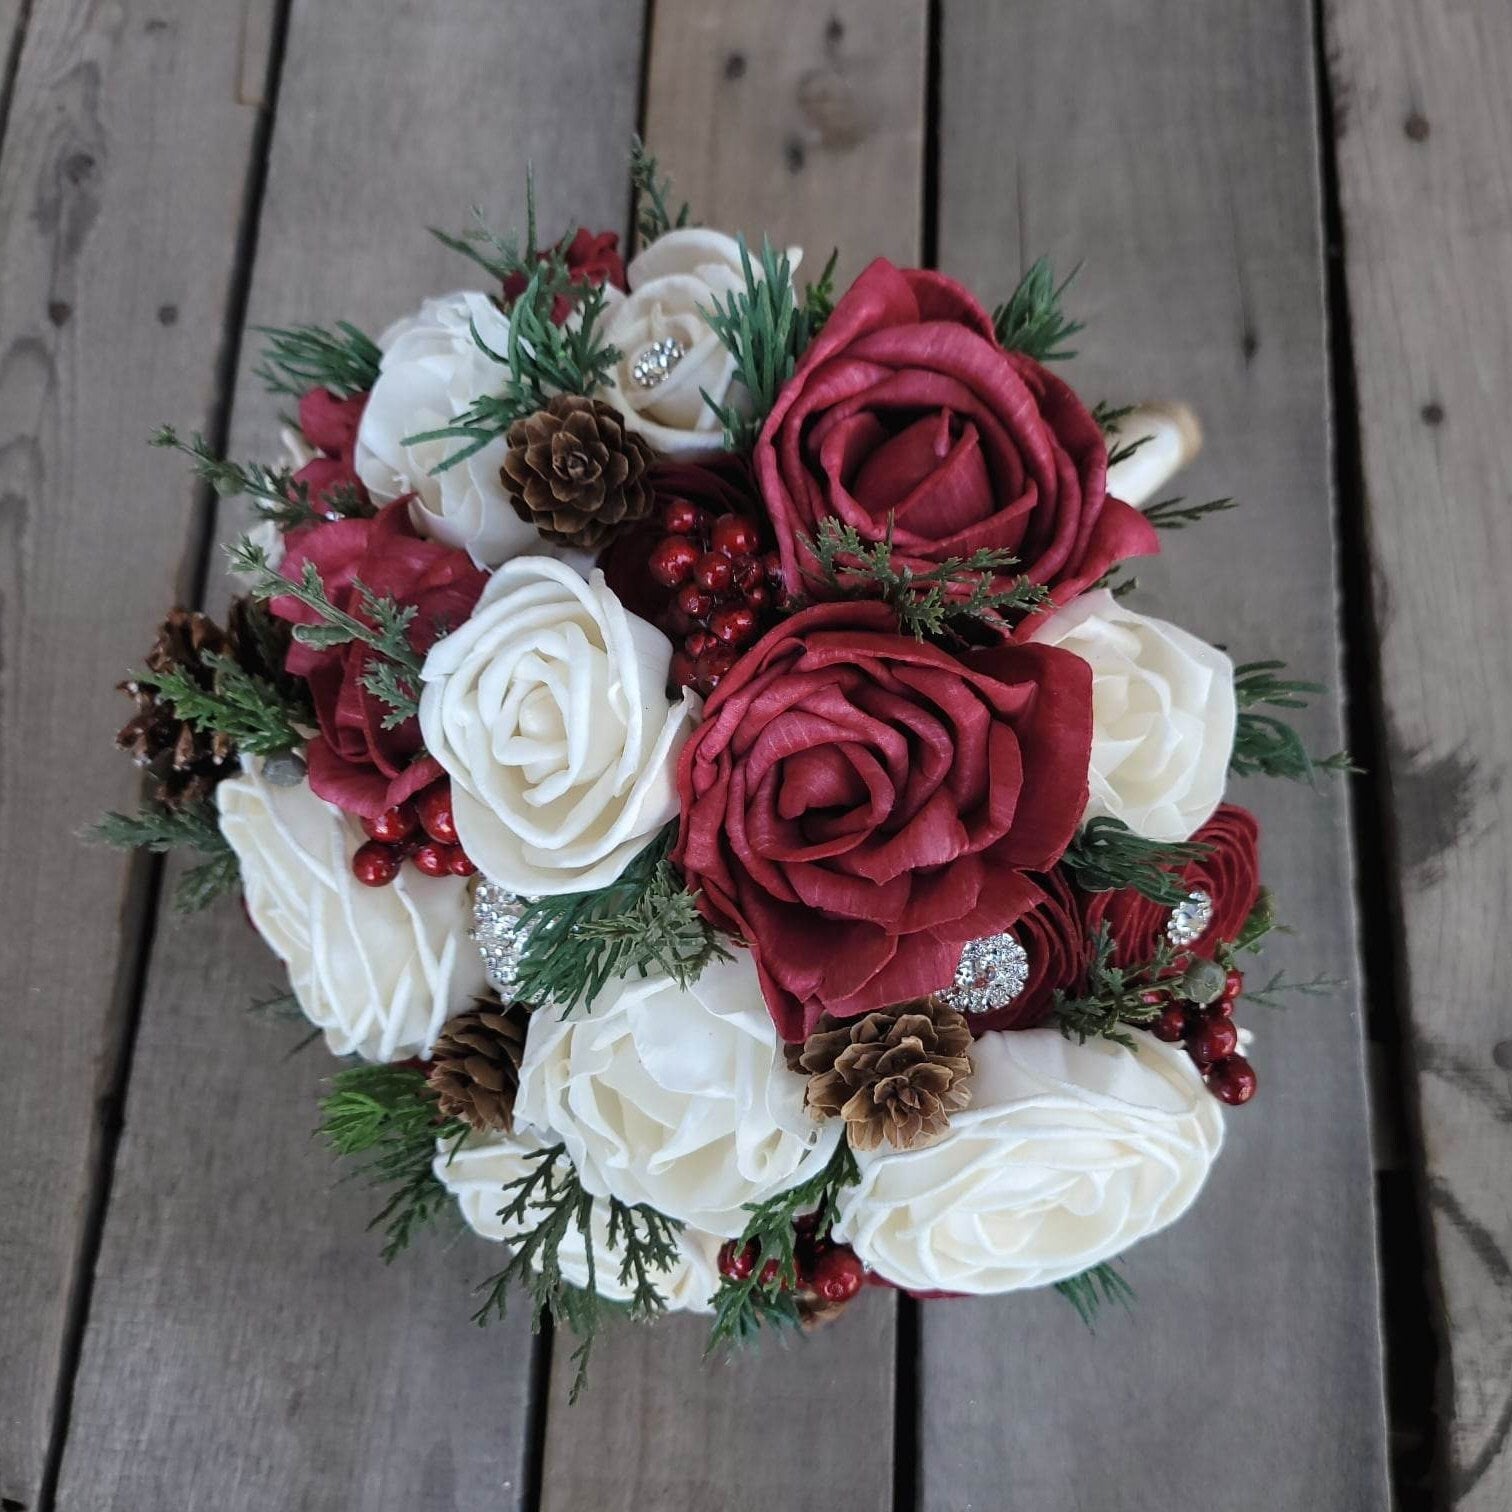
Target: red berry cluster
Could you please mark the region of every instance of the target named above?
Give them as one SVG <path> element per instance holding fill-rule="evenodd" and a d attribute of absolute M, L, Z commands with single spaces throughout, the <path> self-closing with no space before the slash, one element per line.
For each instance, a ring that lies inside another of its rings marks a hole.
<path fill-rule="evenodd" d="M 799 1291 L 809 1295 L 823 1306 L 835 1306 L 848 1301 L 858 1293 L 864 1283 L 864 1270 L 860 1261 L 851 1249 L 817 1233 L 814 1217 L 810 1216 L 796 1220 L 795 1255 Z M 719 1249 L 718 1268 L 722 1276 L 737 1283 L 750 1279 L 758 1257 L 758 1245 L 753 1241 L 741 1246 L 737 1240 L 729 1240 Z M 762 1264 L 758 1285 L 769 1287 L 779 1282 L 781 1266 L 775 1257 Z"/>
<path fill-rule="evenodd" d="M 711 693 L 748 645 L 757 639 L 770 621 L 772 608 L 781 591 L 780 564 L 775 551 L 762 552 L 761 534 L 756 523 L 735 512 L 714 516 L 687 500 L 673 498 L 664 508 L 662 519 L 664 534 L 651 550 L 647 567 L 654 581 L 674 593 L 661 625 L 681 643 L 670 664 L 673 685 L 692 688 L 704 695 Z"/>
<path fill-rule="evenodd" d="M 406 859 L 427 877 L 470 876 L 477 870 L 460 845 L 454 821 L 449 780 L 443 777 L 408 801 L 388 809 L 376 819 L 362 819 L 362 827 L 370 839 L 356 850 L 351 863 L 353 874 L 366 886 L 379 887 L 393 883 Z"/>
<path fill-rule="evenodd" d="M 1149 1026 L 1157 1038 L 1169 1043 L 1183 1042 L 1194 1063 L 1202 1070 L 1209 1090 L 1224 1103 L 1238 1107 L 1254 1097 L 1258 1081 L 1252 1064 L 1238 1052 L 1239 1032 L 1233 1018 L 1234 1006 L 1244 987 L 1242 971 L 1228 969 L 1220 995 L 1207 1006 L 1168 997 L 1166 993 L 1155 988 L 1144 997 L 1150 1005 L 1164 1004 L 1160 1017 Z"/>

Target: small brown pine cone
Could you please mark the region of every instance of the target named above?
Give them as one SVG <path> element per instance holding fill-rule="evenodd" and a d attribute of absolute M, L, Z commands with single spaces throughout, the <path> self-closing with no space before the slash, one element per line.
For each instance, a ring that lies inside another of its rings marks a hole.
<path fill-rule="evenodd" d="M 553 397 L 545 408 L 514 422 L 507 431 L 507 448 L 500 474 L 516 512 L 550 542 L 594 550 L 617 530 L 648 517 L 655 499 L 647 473 L 655 457 L 645 442 L 626 428 L 623 416 L 609 405 L 579 395 L 563 394 Z"/>
<path fill-rule="evenodd" d="M 117 686 L 136 701 L 136 714 L 118 733 L 115 743 L 140 765 L 150 770 L 159 785 L 158 799 L 171 808 L 206 799 L 218 781 L 237 772 L 235 746 L 223 732 L 198 732 L 190 722 L 178 719 L 172 705 L 153 688 L 131 678 Z M 160 628 L 156 642 L 146 659 L 146 670 L 153 673 L 181 672 L 206 690 L 212 685 L 214 672 L 204 661 L 206 654 L 234 655 L 231 639 L 211 618 L 198 612 L 175 607 Z"/>
<path fill-rule="evenodd" d="M 445 1024 L 431 1052 L 430 1088 L 437 1094 L 439 1111 L 446 1117 L 457 1119 L 477 1130 L 512 1131 L 513 1111 L 529 1015 L 523 1008 L 480 997 L 474 1007 L 454 1016 Z"/>
<path fill-rule="evenodd" d="M 945 1131 L 950 1114 L 968 1104 L 971 1036 L 965 1016 L 927 997 L 844 1021 L 825 1015 L 803 1046 L 788 1046 L 789 1065 L 810 1075 L 805 1100 L 814 1117 L 843 1117 L 851 1145 L 858 1150 L 874 1149 L 884 1139 L 900 1150 Z"/>

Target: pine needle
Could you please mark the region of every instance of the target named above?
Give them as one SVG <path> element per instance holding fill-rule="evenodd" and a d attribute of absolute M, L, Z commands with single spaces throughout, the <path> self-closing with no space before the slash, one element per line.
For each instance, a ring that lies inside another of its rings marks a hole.
<path fill-rule="evenodd" d="M 240 876 L 236 856 L 220 830 L 214 809 L 208 803 L 186 804 L 171 808 L 161 803 L 148 803 L 135 816 L 110 811 L 88 834 L 88 838 L 121 849 L 139 849 L 158 854 L 180 849 L 192 850 L 207 859 L 182 874 L 175 892 L 175 908 L 181 912 L 197 912 L 239 884 Z"/>
<path fill-rule="evenodd" d="M 635 204 L 635 222 L 639 242 L 643 246 L 656 240 L 671 230 L 687 226 L 692 215 L 687 201 L 680 203 L 675 212 L 670 207 L 671 187 L 669 179 L 661 175 L 657 158 L 648 151 L 640 137 L 636 134 L 631 140 L 630 175 Z"/>
<path fill-rule="evenodd" d="M 1297 731 L 1279 716 L 1256 712 L 1254 704 L 1292 710 L 1308 708 L 1311 699 L 1325 691 L 1320 683 L 1276 676 L 1287 668 L 1284 661 L 1272 660 L 1243 664 L 1235 668 L 1235 694 L 1239 708 L 1230 771 L 1239 776 L 1261 775 L 1314 783 L 1317 773 L 1354 774 L 1361 771 L 1342 750 L 1321 758 L 1311 756 Z"/>
<path fill-rule="evenodd" d="M 342 400 L 370 390 L 376 381 L 382 354 L 377 345 L 358 328 L 345 321 L 338 322 L 335 333 L 313 324 L 288 328 L 254 327 L 269 339 L 256 375 L 270 393 L 302 398 L 310 389 L 323 388 Z"/>
<path fill-rule="evenodd" d="M 1066 318 L 1061 306 L 1061 297 L 1078 272 L 1080 265 L 1057 285 L 1049 258 L 1041 257 L 1026 272 L 1008 300 L 994 311 L 993 322 L 998 341 L 1005 350 L 1020 352 L 1040 362 L 1070 359 L 1077 353 L 1063 344 L 1084 329 L 1083 323 Z"/>
<path fill-rule="evenodd" d="M 1064 853 L 1062 861 L 1082 890 L 1095 893 L 1130 888 L 1162 906 L 1174 907 L 1186 897 L 1188 891 L 1175 871 L 1208 854 L 1211 847 L 1198 842 L 1156 842 L 1136 834 L 1122 821 L 1104 816 L 1088 821 Z"/>
<path fill-rule="evenodd" d="M 1129 1312 L 1136 1294 L 1128 1282 L 1111 1264 L 1103 1262 L 1074 1277 L 1055 1283 L 1054 1290 L 1070 1302 L 1089 1332 L 1095 1332 L 1095 1322 L 1102 1307 L 1115 1302 Z"/>

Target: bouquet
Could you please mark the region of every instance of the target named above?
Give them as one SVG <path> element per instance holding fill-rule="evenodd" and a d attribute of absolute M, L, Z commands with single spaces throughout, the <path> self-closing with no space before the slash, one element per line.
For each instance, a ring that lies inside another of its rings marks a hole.
<path fill-rule="evenodd" d="M 1281 715 L 1317 690 L 1267 661 L 1245 663 L 1131 604 L 1127 561 L 1158 552 L 1161 535 L 1231 506 L 1157 497 L 1198 441 L 1182 406 L 1089 407 L 1053 369 L 1078 327 L 1043 262 L 993 312 L 946 275 L 876 261 L 838 293 L 834 262 L 800 286 L 800 256 L 697 226 L 637 146 L 638 249 L 626 265 L 612 231 L 538 243 L 532 202 L 524 239 L 436 233 L 473 264 L 472 288 L 426 301 L 374 340 L 349 323 L 269 331 L 262 379 L 288 402 L 285 463 L 242 465 L 163 430 L 223 496 L 247 495 L 257 521 L 229 554 L 240 587 L 222 623 L 179 607 L 124 687 L 136 709 L 118 740 L 151 775 L 144 808 L 103 821 L 110 842 L 200 853 L 179 884 L 186 908 L 232 890 L 290 978 L 283 999 L 342 1058 L 319 1111 L 324 1137 L 379 1185 L 388 1258 L 427 1227 L 457 1218 L 500 1249 L 477 1316 L 500 1315 L 514 1286 L 588 1346 L 605 1317 L 708 1312 L 714 1343 L 833 1318 L 868 1284 L 939 1297 L 1055 1286 L 1083 1313 L 1132 1294 L 1118 1257 L 1188 1209 L 1219 1155 L 1225 1112 L 1253 1098 L 1241 961 L 1275 925 L 1252 816 L 1224 799 L 1229 773 L 1309 777 L 1319 767 Z"/>

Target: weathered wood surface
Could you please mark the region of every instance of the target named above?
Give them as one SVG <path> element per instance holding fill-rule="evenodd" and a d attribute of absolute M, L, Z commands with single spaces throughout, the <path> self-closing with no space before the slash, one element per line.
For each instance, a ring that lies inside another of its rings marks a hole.
<path fill-rule="evenodd" d="M 1505 83 L 1512 66 L 1512 9 L 1496 4 L 1439 6 L 1333 0 L 1326 7 L 1366 517 L 1379 623 L 1386 796 L 1393 836 L 1402 990 L 1410 1017 L 1409 1063 L 1416 1071 L 1429 1204 L 1446 1325 L 1439 1375 L 1449 1454 L 1440 1489 L 1449 1503 L 1468 1512 L 1503 1512 L 1512 1502 L 1512 1011 L 1505 983 L 1509 793 L 1503 784 L 1512 737 L 1512 628 L 1507 615 L 1506 564 L 1512 556 L 1512 520 L 1506 433 L 1512 366 L 1512 110 Z"/>
<path fill-rule="evenodd" d="M 1181 483 L 1191 497 L 1240 496 L 1244 508 L 1167 538 L 1161 562 L 1139 568 L 1134 606 L 1165 613 L 1245 659 L 1280 656 L 1301 672 L 1340 685 L 1312 39 L 1304 2 L 1143 0 L 1113 8 L 1093 0 L 946 0 L 942 16 L 940 264 L 984 292 L 1011 287 L 1021 262 L 1046 251 L 1062 270 L 1087 259 L 1068 302 L 1089 325 L 1069 374 L 1088 398 L 1186 397 L 1200 410 L 1208 450 Z M 1131 1316 L 1107 1315 L 1091 1337 L 1054 1295 L 926 1305 L 922 1310 L 920 1504 L 930 1512 L 1304 1508 L 1381 1512 L 1387 1502 L 1372 1198 L 1357 989 L 1276 1012 L 1246 1008 L 1262 1088 L 1254 1104 L 1229 1116 L 1229 1142 L 1197 1207 L 1177 1228 L 1130 1251 L 1125 1272 L 1139 1294 Z M 1304 979 L 1321 970 L 1358 980 L 1344 791 L 1266 784 L 1236 793 L 1263 818 L 1265 874 L 1299 933 L 1271 944 L 1264 963 Z M 1314 745 L 1332 751 L 1342 740 L 1337 691 L 1306 723 Z"/>
<path fill-rule="evenodd" d="M 386 1271 L 365 1225 L 374 1197 L 353 1184 L 332 1189 L 337 1170 L 311 1138 L 318 1080 L 334 1065 L 318 1046 L 285 1063 L 288 1036 L 247 1017 L 241 1006 L 277 973 L 234 907 L 222 907 L 212 922 L 164 917 L 152 955 L 113 1202 L 107 1222 L 58 1499 L 71 1512 L 152 1507 L 498 1509 L 523 1503 L 533 1347 L 524 1315 L 485 1332 L 470 1325 L 471 1286 L 498 1266 L 498 1251 L 469 1237 L 448 1252 L 424 1244 Z M 425 236 L 426 224 L 465 226 L 471 204 L 519 205 L 528 160 L 540 166 L 541 211 L 551 224 L 572 210 L 596 225 L 625 219 L 625 145 L 634 125 L 640 14 L 631 7 L 608 15 L 595 0 L 451 0 L 418 8 L 395 0 L 380 7 L 297 6 L 291 16 L 250 298 L 250 325 L 348 316 L 375 332 L 429 293 L 476 284 L 475 269 Z M 265 456 L 276 438 L 276 405 L 250 378 L 255 335 L 242 355 L 231 451 Z M 155 453 L 148 498 L 179 485 L 178 466 Z M 119 627 L 103 623 L 117 643 L 88 657 L 99 668 L 120 659 Z"/>
<path fill-rule="evenodd" d="M 237 97 L 247 0 L 164 0 L 150 12 L 64 0 L 35 5 L 15 81 L 0 170 L 0 899 L 0 981 L 4 988 L 0 1075 L 0 1496 L 19 1506 L 35 1506 L 69 1345 L 69 1322 L 100 1164 L 142 915 L 147 868 L 107 851 L 81 849 L 74 837 L 106 808 L 133 808 L 138 781 L 110 740 L 130 708 L 112 686 L 178 591 L 195 512 L 189 487 L 170 488 L 145 438 L 163 413 L 203 426 L 211 410 L 257 113 Z M 0 51 L 21 8 L 0 6 Z"/>
<path fill-rule="evenodd" d="M 802 276 L 814 277 L 835 244 L 852 274 L 878 249 L 910 262 L 919 256 L 924 98 L 925 6 L 856 2 L 820 10 L 799 2 L 752 8 L 692 0 L 662 0 L 655 6 L 646 135 L 700 221 L 806 245 Z M 821 1493 L 827 1507 L 865 1512 L 890 1504 L 893 1480 L 895 1302 L 881 1296 L 867 1299 L 864 1314 L 815 1339 L 702 1364 L 708 1319 L 689 1317 L 611 1335 L 595 1358 L 595 1384 L 570 1413 L 564 1406 L 571 1371 L 563 1349 L 554 1359 L 543 1472 L 545 1512 L 685 1507 L 744 1508 L 810 1505 Z M 841 140 L 810 139 L 816 96 L 834 116 L 866 125 Z M 774 1406 L 791 1438 L 774 1454 L 770 1435 Z M 785 155 L 787 143 L 809 142 L 797 159 Z"/>

